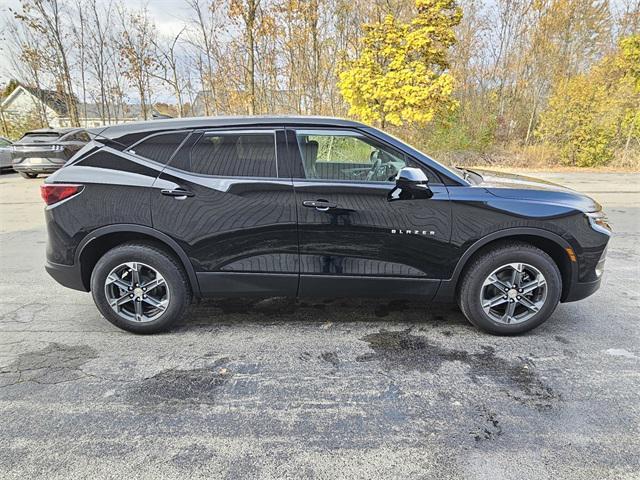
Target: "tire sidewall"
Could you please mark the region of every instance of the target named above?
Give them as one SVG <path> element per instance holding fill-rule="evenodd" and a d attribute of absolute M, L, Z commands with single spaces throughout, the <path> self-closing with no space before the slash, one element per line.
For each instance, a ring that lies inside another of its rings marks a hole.
<path fill-rule="evenodd" d="M 562 282 L 559 270 L 552 259 L 545 253 L 536 249 L 515 249 L 505 249 L 483 257 L 470 274 L 461 293 L 460 305 L 467 318 L 476 326 L 490 333 L 501 335 L 519 334 L 535 328 L 548 319 L 559 303 L 562 289 Z M 487 277 L 496 269 L 510 263 L 526 263 L 538 269 L 545 278 L 547 285 L 547 297 L 543 306 L 534 316 L 523 322 L 511 325 L 502 324 L 494 321 L 483 310 L 480 297 L 482 286 Z"/>
<path fill-rule="evenodd" d="M 120 328 L 136 333 L 156 333 L 167 329 L 181 317 L 188 303 L 189 291 L 184 277 L 171 259 L 165 253 L 155 249 L 137 245 L 129 245 L 115 248 L 106 253 L 97 263 L 92 273 L 91 280 L 91 290 L 94 301 L 101 314 L 110 322 Z M 170 299 L 168 308 L 156 319 L 149 322 L 139 323 L 122 318 L 111 308 L 105 294 L 105 282 L 108 274 L 117 266 L 129 262 L 137 262 L 145 264 L 159 272 L 165 280 L 169 293 Z"/>

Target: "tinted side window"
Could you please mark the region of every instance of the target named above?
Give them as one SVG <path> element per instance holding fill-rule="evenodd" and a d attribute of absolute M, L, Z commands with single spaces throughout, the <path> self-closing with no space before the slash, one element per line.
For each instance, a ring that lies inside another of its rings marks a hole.
<path fill-rule="evenodd" d="M 191 163 L 190 170 L 195 173 L 216 176 L 238 176 L 277 177 L 275 136 L 272 132 L 266 133 L 229 133 L 204 134 L 191 149 Z"/>
<path fill-rule="evenodd" d="M 186 137 L 189 132 L 176 132 L 157 135 L 154 135 L 133 146 L 129 151 L 143 157 L 165 164 L 169 161 L 174 152 Z"/>

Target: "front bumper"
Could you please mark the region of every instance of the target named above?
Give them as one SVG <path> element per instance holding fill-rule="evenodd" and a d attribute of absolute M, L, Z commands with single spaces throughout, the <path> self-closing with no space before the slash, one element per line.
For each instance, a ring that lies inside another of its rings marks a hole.
<path fill-rule="evenodd" d="M 562 299 L 562 303 L 578 301 L 583 299 L 593 294 L 600 288 L 602 277 L 599 277 L 597 280 L 588 282 L 579 282 L 572 284 L 566 298 Z"/>
<path fill-rule="evenodd" d="M 64 286 L 76 290 L 85 291 L 89 291 L 87 287 L 83 283 L 81 269 L 76 265 L 64 265 L 46 261 L 45 268 L 47 273 L 59 283 Z"/>

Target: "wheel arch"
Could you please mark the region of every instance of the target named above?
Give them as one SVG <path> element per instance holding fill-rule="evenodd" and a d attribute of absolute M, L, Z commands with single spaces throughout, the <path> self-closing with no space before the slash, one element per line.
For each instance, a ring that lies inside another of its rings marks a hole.
<path fill-rule="evenodd" d="M 569 242 L 559 235 L 546 230 L 535 228 L 510 228 L 495 232 L 478 240 L 467 249 L 458 261 L 451 279 L 444 282 L 438 295 L 439 298 L 456 295 L 465 269 L 473 258 L 496 245 L 508 241 L 521 241 L 532 245 L 542 250 L 552 258 L 560 270 L 562 281 L 562 290 L 561 301 L 564 301 L 570 290 L 571 285 L 577 281 L 578 269 L 577 262 L 570 259 L 567 249 L 573 249 Z"/>
<path fill-rule="evenodd" d="M 150 227 L 134 224 L 118 224 L 98 228 L 85 237 L 76 250 L 75 262 L 80 268 L 82 281 L 87 291 L 90 291 L 90 279 L 92 271 L 100 257 L 110 249 L 127 242 L 138 241 L 147 241 L 161 247 L 169 253 L 174 255 L 181 263 L 187 274 L 193 294 L 199 298 L 200 290 L 195 271 L 187 255 L 177 242 L 165 234 Z"/>

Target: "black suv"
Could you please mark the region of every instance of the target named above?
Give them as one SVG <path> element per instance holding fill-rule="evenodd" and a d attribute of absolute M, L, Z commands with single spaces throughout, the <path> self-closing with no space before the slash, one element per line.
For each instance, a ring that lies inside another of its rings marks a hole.
<path fill-rule="evenodd" d="M 93 133 L 93 140 L 42 186 L 48 233 L 47 270 L 63 286 L 91 292 L 99 311 L 113 324 L 136 333 L 151 333 L 166 329 L 182 317 L 193 296 L 389 296 L 417 297 L 424 301 L 457 301 L 465 316 L 475 325 L 494 334 L 517 334 L 541 325 L 559 304 L 584 298 L 599 289 L 610 229 L 599 205 L 590 198 L 560 186 L 520 176 L 447 168 L 384 132 L 356 122 L 329 118 L 299 117 L 238 117 L 167 120 L 112 126 Z"/>

